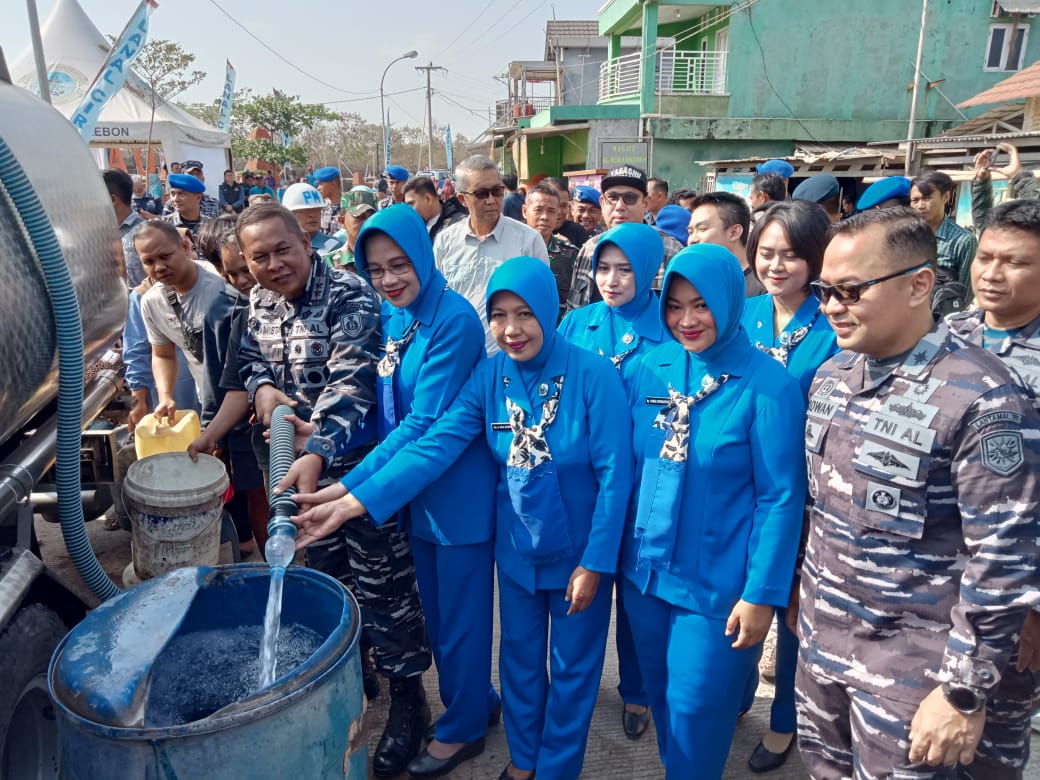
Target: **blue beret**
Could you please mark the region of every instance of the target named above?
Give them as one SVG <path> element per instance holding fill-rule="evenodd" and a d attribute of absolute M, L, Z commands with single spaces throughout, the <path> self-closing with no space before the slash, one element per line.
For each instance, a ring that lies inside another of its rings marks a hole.
<path fill-rule="evenodd" d="M 683 207 L 672 203 L 661 208 L 656 217 L 656 225 L 658 229 L 672 236 L 682 244 L 686 243 L 688 239 L 688 229 L 691 215 L 690 211 Z"/>
<path fill-rule="evenodd" d="M 314 179 L 319 182 L 325 182 L 339 179 L 341 175 L 338 168 L 331 166 L 327 166 L 318 169 L 313 172 Z"/>
<path fill-rule="evenodd" d="M 600 192 L 593 187 L 585 185 L 576 185 L 573 190 L 572 199 L 579 202 L 590 203 L 600 208 Z"/>
<path fill-rule="evenodd" d="M 799 200 L 817 203 L 837 195 L 840 189 L 839 181 L 832 174 L 817 174 L 800 183 L 795 189 L 791 196 L 793 200 Z"/>
<path fill-rule="evenodd" d="M 857 204 L 857 209 L 861 211 L 871 209 L 887 200 L 895 198 L 905 198 L 909 196 L 911 187 L 910 179 L 900 176 L 894 176 L 880 179 L 869 186 L 862 194 Z"/>
<path fill-rule="evenodd" d="M 168 178 L 168 182 L 171 189 L 178 189 L 193 193 L 200 194 L 205 192 L 205 185 L 200 180 L 193 176 L 188 174 L 170 174 Z"/>
<path fill-rule="evenodd" d="M 391 165 L 386 168 L 385 173 L 388 178 L 397 181 L 406 181 L 409 179 L 410 175 L 408 171 L 404 166 L 398 165 Z"/>
<path fill-rule="evenodd" d="M 757 166 L 757 171 L 759 174 L 772 173 L 778 174 L 783 178 L 789 178 L 794 172 L 794 167 L 785 160 L 773 159 L 765 162 Z"/>

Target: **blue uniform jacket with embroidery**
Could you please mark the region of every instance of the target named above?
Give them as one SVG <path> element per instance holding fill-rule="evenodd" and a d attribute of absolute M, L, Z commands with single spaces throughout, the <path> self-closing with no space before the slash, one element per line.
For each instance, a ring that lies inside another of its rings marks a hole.
<path fill-rule="evenodd" d="M 355 259 L 359 272 L 366 274 L 365 237 L 374 232 L 383 232 L 393 239 L 409 257 L 422 286 L 417 299 L 405 309 L 384 302 L 382 307 L 384 339 L 402 340 L 416 320 L 419 324 L 400 357 L 392 377 L 380 377 L 379 382 L 392 381 L 396 426 L 366 458 L 340 481 L 352 492 L 376 474 L 403 446 L 419 438 L 447 410 L 475 366 L 485 358 L 483 326 L 469 301 L 449 288 L 437 269 L 425 224 L 412 208 L 402 203 L 379 212 L 366 223 L 357 241 Z M 490 540 L 493 532 L 494 490 L 497 472 L 484 440 L 474 440 L 451 466 L 408 504 L 405 523 L 411 533 L 428 541 L 449 545 L 472 544 Z M 394 515 L 369 506 L 374 521 L 381 525 Z"/>
<path fill-rule="evenodd" d="M 642 357 L 629 391 L 638 487 L 631 503 L 622 548 L 622 572 L 636 587 L 669 603 L 714 619 L 725 619 L 739 599 L 758 605 L 788 605 L 802 521 L 806 484 L 802 438 L 805 416 L 803 397 L 794 378 L 774 359 L 753 347 L 740 323 L 744 305 L 743 274 L 735 257 L 722 247 L 700 244 L 686 248 L 673 259 L 665 276 L 661 318 L 664 323 L 673 304 L 668 294 L 679 276 L 694 286 L 713 316 L 717 331 L 716 340 L 699 352 L 689 352 L 676 340 L 668 340 Z M 689 399 L 688 412 L 675 406 L 674 392 Z M 685 455 L 677 457 L 676 452 L 685 442 Z"/>
<path fill-rule="evenodd" d="M 787 353 L 787 369 L 797 380 L 802 390 L 803 396 L 807 398 L 812 380 L 818 368 L 830 357 L 838 352 L 835 335 L 826 317 L 819 309 L 819 303 L 814 297 L 809 296 L 785 328 L 780 337 L 774 336 L 773 323 L 773 300 L 771 295 L 766 294 L 747 299 L 743 319 L 743 325 L 753 345 L 760 348 L 784 349 L 784 335 L 788 339 L 802 328 L 809 327 L 801 341 Z"/>
<path fill-rule="evenodd" d="M 556 418 L 545 434 L 559 477 L 574 554 L 549 563 L 536 564 L 518 554 L 510 536 L 517 520 L 506 485 L 506 464 L 512 439 L 503 378 L 512 373 L 511 360 L 501 352 L 478 365 L 447 412 L 418 440 L 407 445 L 383 468 L 353 493 L 374 516 L 387 516 L 446 469 L 482 433 L 489 444 L 497 464 L 495 556 L 499 571 L 529 590 L 566 587 L 573 569 L 579 564 L 592 571 L 612 574 L 616 569 L 620 539 L 632 478 L 631 428 L 623 413 L 626 398 L 618 374 L 609 361 L 559 339 L 565 364 L 565 381 Z"/>

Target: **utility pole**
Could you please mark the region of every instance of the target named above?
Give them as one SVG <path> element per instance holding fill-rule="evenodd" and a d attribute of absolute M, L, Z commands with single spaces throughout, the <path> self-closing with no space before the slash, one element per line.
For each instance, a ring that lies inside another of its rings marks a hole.
<path fill-rule="evenodd" d="M 432 71 L 437 70 L 446 72 L 446 69 L 440 66 L 434 66 L 431 60 L 427 66 L 415 66 L 415 70 L 420 71 L 425 71 L 427 84 L 426 91 L 427 136 L 428 146 L 428 166 L 432 170 L 432 135 L 433 131 L 431 75 Z"/>
<path fill-rule="evenodd" d="M 923 0 L 917 52 L 916 56 L 912 94 L 904 168 L 904 175 L 909 176 L 913 165 L 915 128 L 918 102 L 919 86 L 922 76 L 921 70 L 925 40 L 926 27 L 928 11 L 928 0 Z"/>

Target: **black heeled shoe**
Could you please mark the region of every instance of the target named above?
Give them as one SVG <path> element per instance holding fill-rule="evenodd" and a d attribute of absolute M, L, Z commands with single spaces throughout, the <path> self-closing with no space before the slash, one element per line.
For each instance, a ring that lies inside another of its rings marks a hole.
<path fill-rule="evenodd" d="M 509 767 L 513 765 L 510 761 L 503 770 L 498 780 L 513 780 L 509 773 Z M 528 780 L 536 780 L 534 772 L 528 778 Z"/>
<path fill-rule="evenodd" d="M 443 759 L 434 758 L 426 749 L 409 762 L 407 769 L 409 776 L 416 780 L 441 777 L 448 774 L 463 762 L 481 755 L 485 749 L 485 737 L 480 737 L 479 739 L 465 743 L 452 755 Z"/>
<path fill-rule="evenodd" d="M 625 734 L 629 739 L 636 740 L 642 737 L 649 725 L 649 707 L 643 712 L 637 712 L 629 711 L 623 704 L 622 717 L 623 729 Z"/>
<path fill-rule="evenodd" d="M 761 740 L 753 751 L 748 761 L 748 766 L 753 773 L 763 773 L 775 770 L 784 765 L 789 754 L 796 744 L 797 736 L 793 734 L 787 747 L 782 753 L 775 753 L 767 749 Z"/>

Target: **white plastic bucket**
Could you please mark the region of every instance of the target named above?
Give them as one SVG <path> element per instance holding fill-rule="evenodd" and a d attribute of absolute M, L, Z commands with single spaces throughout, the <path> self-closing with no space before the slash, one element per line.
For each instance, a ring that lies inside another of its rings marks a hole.
<path fill-rule="evenodd" d="M 201 453 L 194 463 L 186 452 L 172 452 L 152 455 L 137 461 L 129 468 L 123 486 L 123 496 L 131 521 L 132 562 L 136 577 L 146 579 L 186 566 L 210 566 L 218 564 L 223 497 L 230 483 L 224 465 L 216 458 Z"/>

